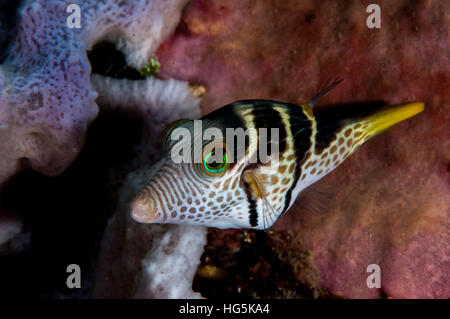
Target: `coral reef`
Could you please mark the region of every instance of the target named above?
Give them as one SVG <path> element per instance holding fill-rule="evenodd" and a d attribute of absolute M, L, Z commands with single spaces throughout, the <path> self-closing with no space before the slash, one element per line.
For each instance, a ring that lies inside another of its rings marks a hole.
<path fill-rule="evenodd" d="M 135 296 L 137 298 L 200 298 L 200 294 L 192 292 L 192 281 L 197 270 L 206 240 L 206 228 L 202 227 L 186 227 L 173 227 L 162 236 L 159 240 L 153 240 L 152 248 L 142 261 L 142 269 L 137 284 Z"/>
<path fill-rule="evenodd" d="M 19 13 L 19 22 L 17 26 L 17 35 L 7 49 L 7 55 L 0 67 L 0 152 L 1 156 L 0 169 L 0 183 L 5 181 L 23 167 L 29 165 L 34 169 L 48 175 L 59 175 L 75 158 L 83 144 L 87 127 L 98 114 L 98 108 L 95 103 L 96 93 L 90 88 L 90 67 L 86 54 L 86 47 L 73 31 L 65 26 L 65 3 L 60 1 L 37 1 L 24 4 Z"/>
<path fill-rule="evenodd" d="M 98 108 L 95 102 L 97 94 L 90 86 L 90 65 L 85 52 L 100 41 L 111 41 L 126 54 L 128 64 L 139 68 L 145 65 L 161 41 L 172 32 L 179 20 L 182 8 L 187 1 L 148 1 L 32 1 L 24 3 L 20 10 L 16 36 L 7 49 L 7 54 L 0 67 L 0 152 L 2 156 L 0 167 L 0 184 L 20 169 L 26 162 L 34 169 L 48 175 L 59 175 L 75 158 L 83 144 L 87 127 L 98 114 Z M 70 28 L 66 25 L 67 16 L 66 7 L 72 3 L 77 3 L 81 6 L 82 18 L 80 29 Z M 100 91 L 101 96 L 109 93 Z"/>
<path fill-rule="evenodd" d="M 307 298 L 334 298 L 338 297 L 331 294 L 320 286 L 320 280 L 318 272 L 313 263 L 311 252 L 306 250 L 301 240 L 292 230 L 286 231 L 277 231 L 269 230 L 265 232 L 250 230 L 225 230 L 210 229 L 208 236 L 208 245 L 202 257 L 202 263 L 197 272 L 193 287 L 194 291 L 201 291 L 202 295 L 208 298 L 249 296 L 253 298 L 296 298 L 300 299 Z M 290 246 L 286 247 L 286 242 L 290 242 Z"/>
<path fill-rule="evenodd" d="M 138 69 L 146 65 L 163 39 L 170 34 L 178 23 L 186 0 L 176 1 L 144 0 L 139 1 L 24 1 L 17 12 L 16 33 L 10 23 L 1 17 L 1 27 L 8 29 L 8 33 L 2 33 L 1 44 L 5 49 L 0 69 L 0 185 L 25 168 L 29 167 L 45 175 L 55 176 L 61 174 L 75 159 L 83 146 L 87 129 L 99 113 L 99 106 L 103 114 L 122 114 L 126 117 L 139 119 L 140 140 L 129 147 L 134 155 L 132 160 L 115 159 L 107 166 L 109 175 L 104 181 L 110 188 L 110 202 L 117 199 L 117 185 L 122 183 L 127 173 L 143 165 L 147 165 L 158 158 L 159 138 L 155 138 L 168 123 L 181 117 L 199 117 L 199 100 L 186 82 L 150 78 L 143 80 L 113 79 L 100 75 L 91 76 L 91 69 L 87 52 L 106 40 L 124 53 L 126 62 L 130 67 Z M 27 193 L 17 180 L 24 182 L 36 181 L 34 175 L 25 174 L 7 185 L 8 196 L 2 197 L 0 209 L 26 210 L 26 215 L 48 204 L 39 203 L 33 208 L 11 202 L 18 192 Z M 188 282 L 192 280 L 196 267 L 195 260 L 203 248 L 201 230 L 174 229 L 166 235 L 187 238 L 192 234 L 197 234 L 198 241 L 192 253 L 194 257 Z M 22 229 L 21 218 L 13 220 L 1 217 L 0 222 L 1 243 L 8 241 Z M 68 4 L 78 4 L 81 9 L 81 29 L 69 28 L 66 24 Z M 165 230 L 145 227 L 138 236 L 148 235 L 140 261 L 151 247 L 151 239 L 164 236 Z M 105 204 L 97 215 L 109 215 L 115 209 Z M 118 248 L 107 242 L 104 254 Z M 88 283 L 80 294 L 84 296 L 92 285 Z M 145 287 L 141 287 L 140 297 L 150 293 Z M 114 229 L 114 221 L 126 216 L 114 217 L 110 225 Z M 177 293 L 187 296 L 188 292 L 179 289 Z M 67 173 L 60 181 L 64 181 L 72 173 Z M 87 205 L 88 198 L 78 199 Z M 34 236 L 34 242 L 39 241 L 41 236 Z M 11 5 L 11 18 L 15 8 Z M 122 132 L 126 137 L 130 132 Z M 135 242 L 134 237 L 129 246 Z"/>
<path fill-rule="evenodd" d="M 445 16 L 450 4 L 437 1 L 379 1 L 382 22 L 380 30 L 366 27 L 366 5 L 359 2 L 307 1 L 208 1 L 198 0 L 188 7 L 176 34 L 162 45 L 156 53 L 161 64 L 161 78 L 171 77 L 205 84 L 208 88 L 201 105 L 204 114 L 234 100 L 249 98 L 265 98 L 297 103 L 305 102 L 314 95 L 323 84 L 335 77 L 345 78 L 342 85 L 322 100 L 317 108 L 351 102 L 384 100 L 387 104 L 421 99 L 426 105 L 426 111 L 420 116 L 391 130 L 363 147 L 344 164 L 311 188 L 320 190 L 326 184 L 332 199 L 324 201 L 322 213 L 312 213 L 305 203 L 308 198 L 299 198 L 293 209 L 283 216 L 274 227 L 274 231 L 293 230 L 312 254 L 321 279 L 320 285 L 341 296 L 375 298 L 386 295 L 399 298 L 448 298 L 450 294 L 449 225 L 450 221 L 449 170 L 449 137 L 448 132 L 450 98 L 449 91 L 448 21 Z M 371 289 L 366 286 L 368 264 L 379 264 L 381 268 L 381 289 Z M 285 248 L 289 250 L 290 242 L 285 241 Z"/>

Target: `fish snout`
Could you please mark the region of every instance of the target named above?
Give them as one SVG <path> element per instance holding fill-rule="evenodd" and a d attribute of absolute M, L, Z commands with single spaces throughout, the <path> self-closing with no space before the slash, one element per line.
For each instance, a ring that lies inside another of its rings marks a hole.
<path fill-rule="evenodd" d="M 157 208 L 156 200 L 150 194 L 148 191 L 141 191 L 130 203 L 130 213 L 132 218 L 136 221 L 142 223 L 156 223 L 160 221 L 160 215 Z"/>

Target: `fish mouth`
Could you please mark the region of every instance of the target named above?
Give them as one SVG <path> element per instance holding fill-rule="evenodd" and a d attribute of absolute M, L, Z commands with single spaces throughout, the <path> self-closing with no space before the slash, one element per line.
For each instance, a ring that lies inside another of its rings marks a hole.
<path fill-rule="evenodd" d="M 155 202 L 145 194 L 140 194 L 130 202 L 130 214 L 133 219 L 137 222 L 142 223 L 155 223 L 159 221 L 160 215 L 157 210 L 157 206 Z"/>
<path fill-rule="evenodd" d="M 367 125 L 364 130 L 365 140 L 367 140 L 377 135 L 396 124 L 411 117 L 416 115 L 424 110 L 424 103 L 420 102 L 412 102 L 409 103 L 387 106 L 380 109 L 374 113 L 364 118 L 363 118 L 361 122 L 365 122 Z"/>

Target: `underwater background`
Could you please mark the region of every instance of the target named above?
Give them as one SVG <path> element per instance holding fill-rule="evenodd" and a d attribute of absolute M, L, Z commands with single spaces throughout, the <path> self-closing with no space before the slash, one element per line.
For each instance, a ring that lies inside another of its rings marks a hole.
<path fill-rule="evenodd" d="M 376 1 L 381 10 L 381 28 L 369 28 L 366 23 L 370 1 L 210 0 L 174 1 L 0 1 L 0 293 L 7 298 L 174 298 L 208 297 L 297 298 L 450 298 L 450 80 L 449 18 L 450 1 Z M 301 194 L 296 203 L 269 231 L 202 229 L 173 225 L 142 225 L 131 220 L 123 208 L 127 197 L 120 189 L 129 173 L 154 162 L 161 156 L 161 133 L 167 124 L 182 117 L 195 119 L 233 101 L 244 99 L 268 99 L 299 104 L 307 102 L 330 80 L 341 77 L 345 81 L 318 102 L 317 111 L 349 105 L 395 104 L 410 101 L 424 101 L 426 110 L 368 142 L 340 166 Z M 69 289 L 66 282 L 70 263 L 81 266 L 81 289 Z M 68 28 L 66 7 L 73 3 L 81 7 L 81 28 Z M 369 288 L 366 283 L 370 263 L 381 266 L 381 288 Z M 162 279 L 157 279 L 151 263 L 170 270 Z"/>

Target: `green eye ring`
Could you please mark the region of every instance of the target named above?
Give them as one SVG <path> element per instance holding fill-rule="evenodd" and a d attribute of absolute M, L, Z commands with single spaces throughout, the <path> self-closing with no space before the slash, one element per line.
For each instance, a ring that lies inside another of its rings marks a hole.
<path fill-rule="evenodd" d="M 211 151 L 210 153 L 205 156 L 203 163 L 204 168 L 208 174 L 216 174 L 220 173 L 224 171 L 227 165 L 227 155 L 225 152 L 223 155 L 223 161 L 220 163 L 215 162 L 211 163 L 208 162 L 208 160 L 214 153 L 214 151 Z"/>

